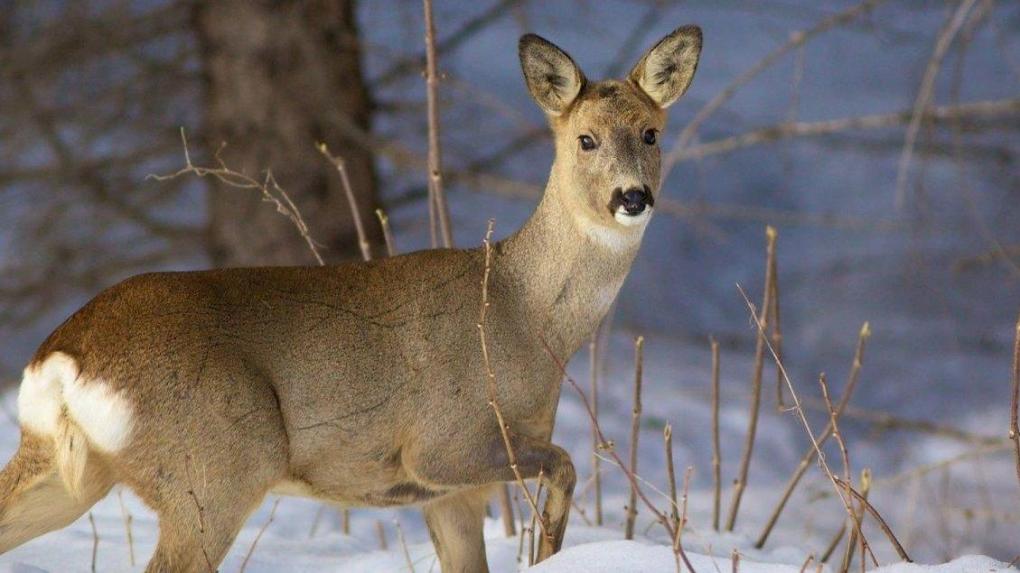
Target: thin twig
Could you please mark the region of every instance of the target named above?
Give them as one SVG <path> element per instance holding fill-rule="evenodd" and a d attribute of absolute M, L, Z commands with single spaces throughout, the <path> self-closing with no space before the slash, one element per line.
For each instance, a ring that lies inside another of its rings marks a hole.
<path fill-rule="evenodd" d="M 188 481 L 188 493 L 196 508 L 198 517 L 199 532 L 202 538 L 202 551 L 207 566 L 207 570 L 211 573 L 215 571 L 205 545 L 205 529 L 204 508 L 200 501 L 195 489 L 192 473 L 191 463 L 192 459 L 190 454 L 185 454 L 185 465 L 186 477 Z M 205 490 L 205 485 L 203 482 L 203 494 Z M 203 479 L 205 474 L 203 466 Z"/>
<path fill-rule="evenodd" d="M 903 150 L 899 161 L 895 192 L 895 206 L 900 209 L 906 200 L 906 185 L 917 136 L 920 130 L 923 115 L 931 99 L 935 86 L 935 82 L 943 60 L 958 32 L 966 20 L 968 14 L 977 0 L 963 0 L 956 8 L 950 18 L 937 37 L 935 47 L 926 67 L 913 108 L 912 118 L 908 126 Z"/>
<path fill-rule="evenodd" d="M 841 542 L 846 534 L 849 520 L 844 518 L 841 525 L 827 547 L 822 553 L 818 563 L 827 563 L 829 559 Z"/>
<path fill-rule="evenodd" d="M 600 457 L 596 455 L 600 445 L 598 433 L 593 424 L 592 431 L 592 473 L 594 484 L 595 525 L 603 526 L 602 487 L 601 480 Z M 593 414 L 596 420 L 598 419 L 598 329 L 589 344 L 589 364 L 590 386 Z"/>
<path fill-rule="evenodd" d="M 679 527 L 681 519 L 678 508 L 677 495 L 677 490 L 673 457 L 672 436 L 672 429 L 671 425 L 667 423 L 664 427 L 663 433 L 666 465 L 667 471 L 667 482 L 669 489 L 671 504 L 670 516 L 674 523 L 674 527 Z"/>
<path fill-rule="evenodd" d="M 784 509 L 794 490 L 814 460 L 816 451 L 813 445 L 809 445 L 788 482 L 780 499 L 773 511 L 766 525 L 755 543 L 755 547 L 759 549 L 763 547 Z M 859 374 L 862 366 L 863 354 L 867 342 L 871 334 L 869 323 L 865 321 L 860 330 L 848 380 L 836 409 L 837 418 L 841 416 L 846 409 L 859 380 Z M 819 446 L 824 445 L 832 433 L 831 419 L 817 439 Z"/>
<path fill-rule="evenodd" d="M 324 514 L 326 508 L 326 504 L 320 504 L 316 511 L 310 528 L 309 535 L 309 539 L 312 539 L 316 535 L 319 525 Z"/>
<path fill-rule="evenodd" d="M 771 311 L 772 325 L 772 332 L 771 337 L 773 346 L 776 350 L 778 356 L 783 359 L 783 339 L 781 327 L 780 306 L 780 301 L 778 279 L 777 257 L 773 256 L 770 260 L 770 267 L 769 272 L 771 280 L 767 288 L 771 289 L 771 299 L 772 307 Z M 776 403 L 777 411 L 781 412 L 785 410 L 784 396 L 781 373 L 777 365 L 776 372 Z"/>
<path fill-rule="evenodd" d="M 848 449 L 839 430 L 838 421 L 838 416 L 829 395 L 825 374 L 821 373 L 819 377 L 819 383 L 829 416 L 829 422 L 832 426 L 832 434 L 837 443 L 840 454 L 843 467 L 843 472 L 844 480 L 850 483 L 850 465 Z"/>
<path fill-rule="evenodd" d="M 1010 424 L 1008 435 L 1010 439 L 1014 442 L 1014 450 L 1016 466 L 1016 470 L 1018 481 L 1020 481 L 1020 420 L 1020 391 L 1020 317 L 1017 318 L 1016 329 L 1013 358 L 1012 389 Z"/>
<path fill-rule="evenodd" d="M 829 479 L 843 504 L 848 516 L 854 517 L 854 512 L 850 502 L 837 483 L 837 479 L 829 467 L 825 457 L 805 416 L 800 404 L 800 400 L 778 356 L 765 336 L 765 326 L 758 316 L 754 306 L 741 287 L 737 285 L 738 290 L 744 299 L 752 318 L 757 328 L 759 335 L 765 342 L 777 363 L 780 364 L 783 373 L 784 381 L 789 389 L 794 402 L 792 410 L 796 412 L 816 452 L 816 458 L 824 473 Z"/>
<path fill-rule="evenodd" d="M 799 573 L 806 573 L 807 569 L 815 559 L 814 554 L 809 554 L 800 568 Z"/>
<path fill-rule="evenodd" d="M 911 563 L 913 562 L 908 555 L 882 516 L 873 505 L 851 486 L 839 478 L 833 477 L 838 485 L 859 501 L 870 515 L 874 518 L 893 546 L 900 558 L 904 561 Z"/>
<path fill-rule="evenodd" d="M 95 573 L 97 569 L 97 556 L 99 540 L 100 540 L 92 511 L 88 512 L 88 518 L 90 523 L 93 536 L 93 543 L 91 557 L 91 571 Z"/>
<path fill-rule="evenodd" d="M 599 448 L 607 452 L 611 460 L 623 473 L 649 511 L 663 527 L 671 539 L 675 538 L 676 533 L 668 516 L 657 508 L 636 483 L 640 480 L 646 484 L 649 483 L 630 471 L 618 454 L 612 441 L 607 439 L 595 416 L 590 403 L 579 383 L 570 375 L 566 368 L 566 363 L 553 351 L 545 337 L 541 333 L 535 332 L 536 337 L 542 345 L 544 350 L 557 368 L 562 377 L 579 397 L 589 417 L 589 420 L 599 437 Z M 674 547 L 691 573 L 696 573 L 682 545 Z"/>
<path fill-rule="evenodd" d="M 713 479 L 713 529 L 719 532 L 721 500 L 721 458 L 719 410 L 720 404 L 720 366 L 719 343 L 713 336 L 710 340 L 712 359 L 712 372 L 711 376 L 712 396 L 711 400 L 712 416 L 712 441 L 713 453 L 712 457 Z"/>
<path fill-rule="evenodd" d="M 595 526 L 588 517 L 585 509 L 577 504 L 576 498 L 571 500 L 571 505 L 575 511 L 577 515 L 581 518 L 585 525 L 590 527 Z"/>
<path fill-rule="evenodd" d="M 180 129 L 185 159 L 185 167 L 170 175 L 148 175 L 147 179 L 162 181 L 171 180 L 190 173 L 202 178 L 210 176 L 228 186 L 240 189 L 256 190 L 260 192 L 264 201 L 273 204 L 277 211 L 291 220 L 297 230 L 308 246 L 319 265 L 323 265 L 324 261 L 319 252 L 319 244 L 311 237 L 308 227 L 296 206 L 289 196 L 278 184 L 270 171 L 266 171 L 265 178 L 260 182 L 244 174 L 231 170 L 221 158 L 222 146 L 215 155 L 218 167 L 199 167 L 192 163 L 184 129 Z"/>
<path fill-rule="evenodd" d="M 415 569 L 411 557 L 407 543 L 398 518 L 394 518 L 394 524 L 396 529 L 399 542 L 400 543 L 407 567 L 409 573 L 415 573 Z"/>
<path fill-rule="evenodd" d="M 528 526 L 525 520 L 525 513 L 520 501 L 520 497 L 517 492 L 517 488 L 515 486 L 515 491 L 513 498 L 516 506 L 517 514 L 519 521 L 519 525 L 520 537 L 517 558 L 517 562 L 521 564 L 521 557 L 523 553 L 524 542 L 525 536 L 528 531 Z"/>
<path fill-rule="evenodd" d="M 522 4 L 517 0 L 501 0 L 475 16 L 463 22 L 458 29 L 452 32 L 446 37 L 436 41 L 436 54 L 447 53 L 454 50 L 496 21 L 510 8 Z M 375 79 L 371 80 L 371 90 L 374 94 L 377 89 L 384 88 L 410 73 L 419 71 L 426 62 L 427 54 L 420 53 L 413 56 L 397 61 Z"/>
<path fill-rule="evenodd" d="M 371 260 L 371 249 L 361 217 L 361 212 L 358 207 L 356 198 L 349 178 L 344 159 L 340 157 L 331 154 L 326 143 L 320 142 L 317 146 L 318 151 L 335 167 L 338 172 L 341 182 L 354 222 L 359 247 L 363 260 L 367 261 Z"/>
<path fill-rule="evenodd" d="M 130 564 L 133 568 L 136 562 L 135 557 L 133 535 L 132 527 L 133 517 L 127 509 L 123 499 L 123 488 L 118 488 L 118 499 L 126 532 L 126 536 L 128 543 Z"/>
<path fill-rule="evenodd" d="M 824 373 L 820 375 L 819 382 L 829 416 L 829 422 L 832 428 L 832 434 L 838 445 L 843 465 L 844 482 L 852 484 L 850 476 L 850 465 L 848 449 L 838 426 L 838 414 L 831 400 Z M 846 554 L 851 556 L 858 539 L 859 539 L 866 554 L 870 549 L 862 528 L 862 514 L 858 511 L 851 521 L 851 531 L 847 546 Z M 870 473 L 863 475 L 862 479 L 866 477 L 870 488 Z M 848 566 L 847 558 L 845 555 L 843 563 Z M 873 562 L 877 566 L 877 561 L 872 553 Z"/>
<path fill-rule="evenodd" d="M 876 114 L 816 121 L 789 121 L 755 129 L 742 133 L 689 146 L 676 155 L 677 162 L 701 159 L 714 155 L 724 154 L 741 149 L 791 138 L 818 137 L 854 130 L 882 129 L 907 124 L 912 120 L 912 109 L 897 112 Z M 1020 113 L 1020 99 L 1008 99 L 970 102 L 957 105 L 933 106 L 922 112 L 922 122 L 939 123 L 964 119 L 996 119 L 1014 116 Z"/>
<path fill-rule="evenodd" d="M 689 489 L 694 467 L 689 465 L 685 471 L 682 492 L 680 514 L 680 518 L 676 526 L 677 530 L 676 537 L 674 541 L 674 552 L 681 543 L 682 533 L 688 521 L 687 516 L 688 509 Z"/>
<path fill-rule="evenodd" d="M 508 457 L 509 464 L 517 482 L 523 491 L 524 497 L 532 511 L 538 516 L 543 535 L 549 535 L 546 529 L 546 525 L 537 505 L 537 501 L 525 484 L 523 476 L 520 471 L 516 455 L 513 449 L 508 425 L 498 404 L 495 374 L 492 368 L 489 352 L 485 328 L 489 305 L 488 293 L 489 279 L 491 271 L 492 247 L 491 240 L 495 219 L 489 219 L 486 234 L 483 241 L 485 258 L 483 277 L 481 283 L 481 304 L 477 326 L 478 330 L 485 373 L 488 398 L 488 405 L 495 414 L 501 435 Z"/>
<path fill-rule="evenodd" d="M 434 203 L 441 233 L 443 247 L 449 248 L 453 246 L 449 210 L 444 192 L 440 140 L 440 123 L 438 93 L 439 76 L 437 69 L 437 58 L 435 44 L 435 25 L 433 17 L 432 0 L 423 0 L 425 21 L 426 61 L 427 110 L 429 132 L 428 137 L 429 146 L 428 159 L 428 183 L 431 199 Z"/>
<path fill-rule="evenodd" d="M 762 382 L 762 375 L 764 363 L 764 347 L 768 337 L 767 332 L 772 306 L 771 302 L 772 294 L 771 288 L 776 248 L 777 232 L 772 226 L 766 226 L 766 273 L 764 283 L 763 303 L 761 307 L 761 321 L 766 329 L 757 336 L 754 364 L 751 383 L 751 396 L 748 428 L 737 479 L 735 479 L 730 508 L 726 526 L 726 531 L 733 531 L 738 515 L 743 493 L 746 488 L 750 464 L 753 452 L 760 409 Z"/>
<path fill-rule="evenodd" d="M 842 564 L 840 569 L 841 573 L 848 573 L 852 563 L 855 550 L 859 540 L 863 552 L 866 548 L 866 541 L 863 536 L 863 530 L 854 529 L 851 533 L 847 543 Z M 864 468 L 861 473 L 860 479 L 861 495 L 867 500 L 872 482 L 870 469 Z M 863 522 L 865 515 L 865 508 L 860 504 L 857 514 L 857 522 L 863 526 Z"/>
<path fill-rule="evenodd" d="M 244 573 L 245 569 L 258 543 L 270 524 L 274 521 L 276 512 L 282 498 L 281 497 L 277 497 L 274 502 L 268 518 L 259 530 L 248 550 L 243 560 L 239 570 L 240 573 Z"/>
<path fill-rule="evenodd" d="M 377 519 L 375 523 L 376 525 L 376 531 L 380 546 L 381 550 L 388 551 L 388 543 L 385 530 L 382 521 Z"/>
<path fill-rule="evenodd" d="M 886 0 L 867 0 L 848 9 L 822 20 L 809 29 L 791 33 L 788 41 L 768 54 L 753 66 L 729 83 L 725 88 L 702 107 L 680 134 L 675 145 L 664 157 L 661 170 L 661 180 L 665 181 L 684 149 L 695 137 L 699 128 L 707 119 L 732 98 L 739 89 L 775 63 L 788 53 L 798 48 L 816 36 L 838 26 L 848 23 L 872 10 Z"/>
<path fill-rule="evenodd" d="M 630 472 L 637 475 L 638 447 L 641 415 L 642 411 L 641 394 L 643 367 L 643 346 L 644 340 L 642 336 L 637 336 L 634 343 L 635 351 L 635 374 L 630 445 Z M 625 525 L 625 539 L 629 540 L 633 539 L 634 529 L 637 513 L 637 483 L 632 481 L 628 504 L 626 509 L 627 513 Z"/>
<path fill-rule="evenodd" d="M 383 210 L 380 208 L 376 210 L 376 215 L 380 223 L 384 238 L 387 256 L 391 257 L 396 254 L 396 249 L 390 226 L 388 217 Z"/>
<path fill-rule="evenodd" d="M 516 535 L 513 510 L 511 503 L 508 484 L 504 482 L 501 486 L 499 492 L 501 515 L 504 526 L 504 530 L 506 537 L 512 537 Z"/>
<path fill-rule="evenodd" d="M 782 367 L 783 378 L 793 401 L 792 411 L 796 413 L 809 438 L 816 453 L 817 460 L 825 475 L 830 480 L 848 515 L 852 518 L 856 518 L 856 514 L 853 509 L 850 500 L 844 494 L 844 490 L 852 496 L 860 499 L 860 494 L 853 489 L 852 485 L 842 481 L 833 474 L 807 420 L 799 398 L 785 368 Z M 877 520 L 903 560 L 908 562 L 912 562 L 877 511 L 868 504 L 867 500 L 863 500 L 868 510 Z M 755 322 L 760 334 L 764 332 L 764 326 L 758 319 L 754 311 L 754 307 L 742 289 L 738 284 L 738 289 L 745 301 L 752 317 Z M 773 357 L 781 366 L 782 364 L 770 343 L 765 341 Z"/>
<path fill-rule="evenodd" d="M 971 445 L 991 446 L 998 445 L 1009 441 L 1006 437 L 974 433 L 954 426 L 936 423 L 927 420 L 902 418 L 887 412 L 878 411 L 868 408 L 863 408 L 848 406 L 842 417 L 867 422 L 875 433 L 890 430 L 901 430 L 926 434 L 954 440 Z M 805 407 L 823 409 L 825 408 L 809 399 L 804 399 Z"/>
<path fill-rule="evenodd" d="M 538 562 L 538 553 L 536 547 L 535 541 L 536 521 L 540 526 L 544 516 L 539 515 L 533 509 L 529 531 L 529 566 L 533 565 Z M 540 469 L 537 480 L 537 487 L 535 496 L 536 502 L 540 502 L 543 489 L 543 479 L 544 469 Z"/>

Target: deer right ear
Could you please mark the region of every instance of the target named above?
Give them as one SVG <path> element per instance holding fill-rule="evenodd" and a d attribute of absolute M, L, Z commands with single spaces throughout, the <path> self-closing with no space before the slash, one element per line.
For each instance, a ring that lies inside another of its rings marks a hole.
<path fill-rule="evenodd" d="M 702 44 L 702 30 L 696 26 L 685 26 L 675 30 L 660 41 L 646 53 L 630 73 L 629 78 L 635 83 L 663 109 L 667 108 L 685 93 L 693 78 L 698 65 Z"/>
<path fill-rule="evenodd" d="M 562 114 L 578 95 L 584 85 L 586 80 L 582 71 L 566 53 L 550 42 L 534 34 L 528 34 L 521 37 L 519 44 L 519 55 L 523 73 L 529 90 L 533 98 L 546 113 L 556 117 Z"/>

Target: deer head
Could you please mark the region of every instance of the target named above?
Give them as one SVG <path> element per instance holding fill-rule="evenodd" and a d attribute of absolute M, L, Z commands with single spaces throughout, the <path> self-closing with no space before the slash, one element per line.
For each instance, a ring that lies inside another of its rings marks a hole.
<path fill-rule="evenodd" d="M 548 193 L 553 193 L 559 207 L 569 212 L 580 230 L 601 243 L 611 245 L 637 243 L 652 213 L 659 191 L 660 169 L 660 137 L 666 121 L 666 109 L 685 93 L 695 74 L 702 44 L 701 29 L 695 26 L 686 26 L 677 29 L 648 50 L 624 80 L 589 81 L 568 54 L 550 42 L 534 34 L 523 35 L 519 44 L 519 54 L 524 76 L 531 95 L 546 114 L 554 134 L 555 156 Z"/>

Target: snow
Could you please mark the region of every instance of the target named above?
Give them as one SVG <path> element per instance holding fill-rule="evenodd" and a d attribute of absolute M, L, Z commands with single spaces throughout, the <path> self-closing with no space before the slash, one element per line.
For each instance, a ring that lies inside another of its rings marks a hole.
<path fill-rule="evenodd" d="M 322 505 L 306 499 L 282 498 L 270 523 L 275 497 L 270 497 L 247 522 L 219 570 L 240 571 L 248 553 L 252 553 L 243 569 L 249 573 L 342 571 L 352 573 L 407 572 L 406 559 L 396 536 L 395 519 L 408 539 L 408 552 L 416 572 L 439 571 L 434 551 L 416 509 L 352 511 L 352 535 L 341 534 L 338 511 L 329 508 L 322 512 L 318 526 L 314 526 Z M 741 520 L 754 526 L 731 533 L 716 533 L 707 527 L 711 492 L 701 489 L 690 492 L 690 524 L 684 534 L 684 546 L 697 572 L 731 571 L 730 556 L 735 549 L 740 553 L 740 571 L 747 573 L 795 572 L 831 532 L 822 535 L 820 523 L 829 512 L 800 508 L 796 516 L 788 516 L 764 551 L 752 548 L 754 531 L 775 492 L 752 485 L 746 495 Z M 606 470 L 606 527 L 590 527 L 575 510 L 562 552 L 529 570 L 549 573 L 646 572 L 675 571 L 674 555 L 645 511 L 639 512 L 637 540 L 623 541 L 621 528 L 625 490 L 619 476 Z M 142 571 L 157 542 L 158 527 L 155 515 L 128 490 L 119 486 L 91 510 L 99 540 L 96 546 L 96 571 L 122 573 Z M 0 556 L 0 573 L 46 573 L 90 571 L 94 542 L 92 524 L 86 515 L 67 528 L 41 537 Z M 500 521 L 486 520 L 487 553 L 492 573 L 511 573 L 528 568 L 518 561 L 519 537 L 505 538 Z M 990 557 L 965 556 L 938 566 L 893 564 L 874 570 L 883 573 L 954 573 L 988 571 L 1017 571 Z M 580 417 L 575 401 L 565 397 L 557 431 L 560 443 L 576 445 L 574 456 L 580 468 L 587 459 L 587 427 Z M 10 419 L 0 426 L 0 457 L 8 457 L 17 446 L 17 431 Z M 876 532 L 870 538 L 883 564 L 894 563 L 894 557 L 878 548 L 885 543 Z M 642 449 L 643 475 L 651 476 L 662 468 Z M 131 515 L 135 566 L 131 560 L 123 511 Z M 375 521 L 384 523 L 389 549 L 380 550 Z M 581 507 L 588 506 L 583 474 L 576 498 Z M 642 436 L 652 450 L 658 449 L 651 431 Z M 615 429 L 619 421 L 608 417 L 606 427 Z M 657 399 L 648 402 L 650 413 L 655 416 Z M 839 513 L 828 515 L 831 524 L 839 524 Z M 5 400 L 8 411 L 15 397 L 10 393 Z M 650 375 L 663 365 L 653 360 Z M 739 416 L 734 413 L 734 426 L 740 426 Z"/>
<path fill-rule="evenodd" d="M 390 550 L 379 550 L 370 521 L 356 518 L 353 528 L 365 534 L 346 536 L 335 530 L 309 537 L 309 528 L 317 510 L 315 504 L 301 500 L 284 499 L 272 524 L 265 529 L 244 570 L 250 573 L 301 572 L 398 573 L 407 571 L 406 560 L 393 534 L 393 527 L 388 523 Z M 650 573 L 675 571 L 675 559 L 668 546 L 644 540 L 622 541 L 620 529 L 588 527 L 575 523 L 569 530 L 564 550 L 550 559 L 528 570 L 537 573 Z M 97 505 L 93 511 L 100 540 L 97 549 L 97 571 L 116 573 L 141 571 L 156 542 L 156 523 L 133 496 L 124 496 L 133 517 L 133 531 L 136 566 L 131 566 L 125 528 L 116 495 L 112 495 Z M 85 517 L 68 528 L 39 538 L 0 557 L 0 573 L 69 573 L 90 571 L 93 539 L 90 523 Z M 786 573 L 799 571 L 805 557 L 803 552 L 786 548 L 764 553 L 740 546 L 739 570 L 744 573 Z M 964 556 L 942 565 L 891 564 L 871 571 L 882 573 L 969 573 L 1018 570 L 985 556 Z M 528 569 L 517 561 L 519 538 L 504 538 L 500 522 L 487 520 L 486 528 L 488 556 L 492 573 L 509 573 Z M 268 504 L 243 529 L 220 571 L 239 571 L 252 542 L 266 523 Z M 697 572 L 731 571 L 731 544 L 720 544 L 715 555 L 688 548 L 690 561 Z M 414 542 L 407 548 L 416 571 L 439 571 L 429 542 Z M 737 540 L 732 536 L 720 536 L 716 542 Z"/>

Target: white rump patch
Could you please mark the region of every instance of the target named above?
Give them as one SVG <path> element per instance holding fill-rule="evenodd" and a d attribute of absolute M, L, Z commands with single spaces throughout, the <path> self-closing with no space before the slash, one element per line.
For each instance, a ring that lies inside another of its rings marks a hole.
<path fill-rule="evenodd" d="M 64 353 L 56 352 L 48 356 L 44 361 L 30 365 L 24 372 L 18 396 L 18 414 L 21 425 L 35 433 L 47 436 L 56 436 L 60 417 L 63 406 L 63 380 L 74 380 L 78 375 L 79 371 L 77 363 L 74 359 Z"/>
<path fill-rule="evenodd" d="M 80 375 L 80 369 L 75 359 L 61 352 L 54 352 L 47 356 L 44 360 L 29 367 L 25 371 L 18 398 L 19 419 L 22 425 L 33 432 L 49 436 L 57 436 L 60 418 L 66 407 L 66 415 L 80 428 L 95 449 L 108 453 L 116 452 L 128 442 L 133 425 L 133 410 L 131 404 L 121 395 L 113 391 L 103 379 L 86 379 Z"/>

